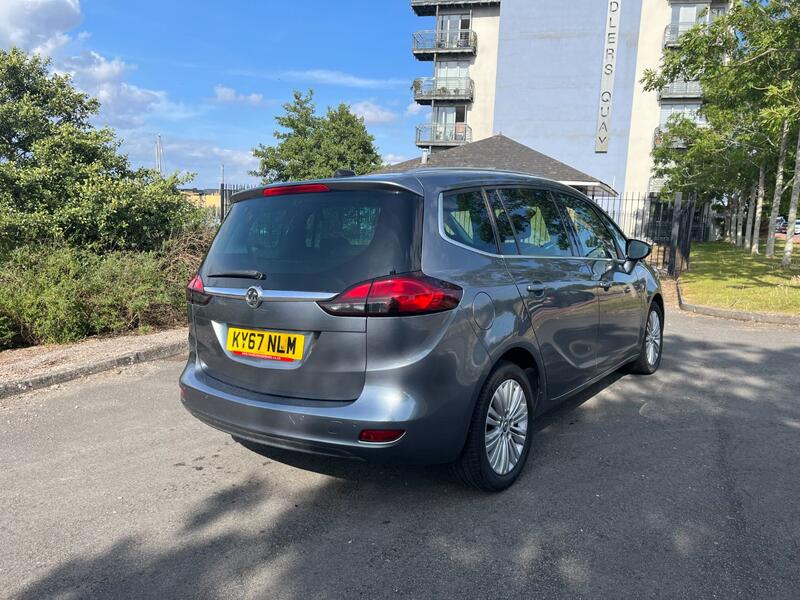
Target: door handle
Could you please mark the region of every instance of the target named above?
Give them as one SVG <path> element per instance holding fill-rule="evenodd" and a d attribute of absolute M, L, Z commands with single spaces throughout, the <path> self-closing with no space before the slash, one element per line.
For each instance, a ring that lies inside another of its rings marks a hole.
<path fill-rule="evenodd" d="M 542 296 L 546 289 L 546 287 L 543 282 L 535 281 L 529 284 L 528 284 L 526 288 L 528 293 L 532 294 L 535 296 Z"/>
<path fill-rule="evenodd" d="M 625 294 L 629 294 L 632 291 L 630 286 L 625 286 L 624 291 Z"/>

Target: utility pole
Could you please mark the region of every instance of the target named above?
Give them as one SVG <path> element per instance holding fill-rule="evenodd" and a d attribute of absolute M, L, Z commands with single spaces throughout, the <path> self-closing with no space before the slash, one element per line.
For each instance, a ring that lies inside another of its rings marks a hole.
<path fill-rule="evenodd" d="M 220 222 L 224 220 L 226 209 L 226 202 L 227 202 L 225 185 L 225 181 L 224 162 L 221 166 L 220 184 L 219 188 L 220 214 Z"/>
<path fill-rule="evenodd" d="M 155 167 L 159 174 L 162 174 L 162 166 L 163 150 L 162 145 L 161 138 L 160 134 L 156 136 L 155 149 Z"/>

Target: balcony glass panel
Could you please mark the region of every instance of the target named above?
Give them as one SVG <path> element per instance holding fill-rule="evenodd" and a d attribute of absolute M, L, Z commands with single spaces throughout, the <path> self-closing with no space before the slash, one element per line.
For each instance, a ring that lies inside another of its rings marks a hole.
<path fill-rule="evenodd" d="M 435 78 L 419 78 L 415 80 L 413 85 L 414 97 L 417 100 L 471 100 L 473 96 L 474 83 L 469 77 L 437 77 Z"/>
<path fill-rule="evenodd" d="M 419 31 L 413 34 L 412 47 L 415 52 L 474 52 L 476 47 L 476 35 L 474 31 L 470 30 L 450 30 L 446 31 L 427 30 L 423 31 Z"/>
<path fill-rule="evenodd" d="M 471 127 L 465 123 L 430 123 L 417 126 L 416 131 L 416 143 L 419 145 L 457 145 L 467 143 L 471 141 L 472 134 Z"/>

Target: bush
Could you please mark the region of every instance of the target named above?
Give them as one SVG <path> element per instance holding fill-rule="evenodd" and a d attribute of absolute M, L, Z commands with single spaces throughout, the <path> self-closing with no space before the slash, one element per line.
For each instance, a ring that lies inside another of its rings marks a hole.
<path fill-rule="evenodd" d="M 51 247 L 24 246 L 13 251 L 5 262 L 0 263 L 0 349 L 24 345 L 73 342 L 91 335 L 148 330 L 179 325 L 186 322 L 184 287 L 188 279 L 196 269 L 213 236 L 213 231 L 203 228 L 193 233 L 187 232 L 167 241 L 160 252 L 110 252 L 102 255 L 64 245 Z"/>

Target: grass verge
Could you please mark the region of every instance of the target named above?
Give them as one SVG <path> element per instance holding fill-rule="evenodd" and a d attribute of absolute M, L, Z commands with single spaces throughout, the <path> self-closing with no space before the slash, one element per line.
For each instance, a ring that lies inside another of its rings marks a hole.
<path fill-rule="evenodd" d="M 789 269 L 780 268 L 783 246 L 783 241 L 778 241 L 775 258 L 767 259 L 762 255 L 753 257 L 743 250 L 724 242 L 696 243 L 692 245 L 690 269 L 679 278 L 684 298 L 689 303 L 744 311 L 781 313 L 800 315 L 800 256 L 795 257 L 793 266 Z"/>

